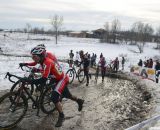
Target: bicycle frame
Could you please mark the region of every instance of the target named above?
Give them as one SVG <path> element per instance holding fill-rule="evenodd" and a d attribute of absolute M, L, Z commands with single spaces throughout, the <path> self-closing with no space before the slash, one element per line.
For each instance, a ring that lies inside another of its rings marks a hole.
<path fill-rule="evenodd" d="M 30 100 L 31 98 L 31 100 L 37 109 L 37 114 L 35 115 L 39 116 L 39 112 L 40 106 L 39 108 L 40 105 L 39 104 L 41 97 L 41 96 L 43 93 L 43 88 L 40 92 L 40 96 L 36 96 L 36 99 L 30 94 L 25 86 L 26 83 L 24 82 L 22 82 L 22 84 L 18 90 L 19 97 L 20 96 L 24 95 L 25 92 L 28 96 Z M 33 107 L 33 106 L 32 105 L 32 107 Z"/>
<path fill-rule="evenodd" d="M 18 95 L 17 99 L 18 98 L 21 96 L 23 96 L 27 97 L 23 94 L 26 93 L 29 98 L 27 99 L 31 99 L 31 100 L 35 106 L 35 107 L 39 109 L 37 109 L 37 114 L 35 115 L 39 116 L 39 112 L 40 106 L 39 108 L 40 104 L 39 106 L 41 98 L 44 91 L 44 89 L 41 89 L 40 92 L 40 96 L 36 96 L 36 99 L 32 96 L 30 92 L 28 92 L 27 88 L 25 86 L 27 83 L 25 81 L 21 81 L 20 84 L 20 85 L 17 91 Z M 7 73 L 6 77 L 8 75 L 9 76 L 9 80 L 12 81 L 10 78 L 12 77 L 10 76 L 13 76 L 21 80 L 23 78 L 17 77 L 19 76 L 12 75 L 8 73 Z M 15 100 L 18 101 L 18 99 Z M 37 89 L 37 86 L 36 87 Z"/>

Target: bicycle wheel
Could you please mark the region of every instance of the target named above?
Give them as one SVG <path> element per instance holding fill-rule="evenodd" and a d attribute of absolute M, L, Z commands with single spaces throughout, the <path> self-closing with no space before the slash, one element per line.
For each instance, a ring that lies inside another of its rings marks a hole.
<path fill-rule="evenodd" d="M 84 71 L 82 70 L 78 70 L 78 80 L 81 84 L 83 82 L 85 78 Z"/>
<path fill-rule="evenodd" d="M 69 69 L 66 73 L 69 77 L 69 84 L 71 84 L 73 82 L 74 78 L 74 71 L 71 69 Z"/>
<path fill-rule="evenodd" d="M 99 68 L 97 66 L 95 76 L 95 82 L 97 83 L 98 78 L 99 74 Z"/>
<path fill-rule="evenodd" d="M 9 129 L 15 127 L 23 118 L 26 113 L 28 106 L 27 99 L 23 96 L 17 96 L 19 95 L 15 92 L 9 92 L 7 93 L 0 98 L 0 129 Z M 11 97 L 14 100 L 10 100 Z"/>
<path fill-rule="evenodd" d="M 54 103 L 53 103 L 51 98 L 52 94 L 52 88 L 47 88 L 44 92 L 42 96 L 40 104 L 41 104 L 41 109 L 45 114 L 49 114 L 53 112 L 55 109 L 55 107 Z"/>
<path fill-rule="evenodd" d="M 21 86 L 21 81 L 19 80 L 14 84 L 13 84 L 12 88 L 11 86 L 10 92 L 13 92 L 18 90 Z M 35 85 L 31 84 L 26 84 L 25 86 L 30 94 L 32 95 L 34 91 L 34 88 L 37 88 L 33 86 Z M 28 100 L 28 95 L 25 95 L 27 98 Z"/>

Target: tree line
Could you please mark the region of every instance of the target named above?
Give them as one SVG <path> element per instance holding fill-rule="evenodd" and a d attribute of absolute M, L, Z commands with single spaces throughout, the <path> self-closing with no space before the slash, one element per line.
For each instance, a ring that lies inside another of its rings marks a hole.
<path fill-rule="evenodd" d="M 100 32 L 99 37 L 94 37 L 93 35 L 93 38 L 100 38 L 100 41 L 103 42 L 116 44 L 123 43 L 134 45 L 137 45 L 138 48 L 140 53 L 144 52 L 143 51 L 144 46 L 146 42 L 156 42 L 157 44 L 157 45 L 156 49 L 160 49 L 160 25 L 155 31 L 152 26 L 152 25 L 138 21 L 132 24 L 131 28 L 126 31 L 123 31 L 121 28 L 121 23 L 118 19 L 114 19 L 111 23 L 107 22 L 104 24 L 103 31 Z M 36 27 L 32 27 L 31 24 L 27 23 L 25 28 L 23 30 L 21 29 L 13 30 L 16 31 L 21 32 L 28 33 L 28 39 L 31 38 L 29 37 L 30 33 L 39 34 L 47 34 L 52 35 L 55 37 L 56 45 L 58 41 L 58 37 L 60 34 L 65 35 L 69 35 L 67 34 L 71 31 L 64 31 L 62 27 L 63 25 L 63 16 L 55 15 L 50 19 L 50 23 L 51 27 L 49 30 L 45 30 L 42 26 L 42 28 Z M 84 32 L 88 32 L 86 31 L 81 31 Z"/>

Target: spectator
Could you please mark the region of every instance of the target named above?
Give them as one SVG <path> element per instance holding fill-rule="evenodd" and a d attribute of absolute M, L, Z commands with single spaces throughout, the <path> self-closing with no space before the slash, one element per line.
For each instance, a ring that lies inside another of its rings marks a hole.
<path fill-rule="evenodd" d="M 138 66 L 141 67 L 143 66 L 143 62 L 141 58 L 138 63 Z"/>
<path fill-rule="evenodd" d="M 144 62 L 144 67 L 143 67 L 140 75 L 143 76 L 144 74 L 147 79 L 148 75 L 146 69 L 148 68 L 149 60 L 148 60 Z"/>
<path fill-rule="evenodd" d="M 103 55 L 101 52 L 100 56 L 100 60 L 103 56 Z"/>
<path fill-rule="evenodd" d="M 122 57 L 122 70 L 124 70 L 125 59 L 126 58 Z"/>
<path fill-rule="evenodd" d="M 95 60 L 94 52 L 91 57 L 91 66 L 92 68 Z"/>
<path fill-rule="evenodd" d="M 148 68 L 152 68 L 153 66 L 153 62 L 152 58 L 149 59 Z"/>
<path fill-rule="evenodd" d="M 118 72 L 119 66 L 119 61 L 117 56 L 116 58 L 113 62 L 113 70 L 116 72 Z"/>
<path fill-rule="evenodd" d="M 158 60 L 157 59 L 155 67 L 156 77 L 156 83 L 160 82 L 159 81 L 160 68 L 160 64 Z"/>
<path fill-rule="evenodd" d="M 70 50 L 69 57 L 69 66 L 72 67 L 74 54 L 73 55 L 73 50 Z"/>
<path fill-rule="evenodd" d="M 78 51 L 76 53 L 75 63 L 78 67 L 78 63 L 80 62 L 80 57 Z"/>

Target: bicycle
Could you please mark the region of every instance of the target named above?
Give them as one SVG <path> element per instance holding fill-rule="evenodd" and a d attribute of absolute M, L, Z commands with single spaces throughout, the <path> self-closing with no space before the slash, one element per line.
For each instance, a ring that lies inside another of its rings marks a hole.
<path fill-rule="evenodd" d="M 76 78 L 78 78 L 78 80 L 81 84 L 83 82 L 85 78 L 84 71 L 84 70 L 80 68 L 76 71 L 75 65 L 73 64 L 72 68 L 69 69 L 66 73 L 69 77 L 69 83 L 70 85 L 73 81 L 76 75 Z"/>
<path fill-rule="evenodd" d="M 36 79 L 41 77 L 41 73 L 40 72 L 36 72 L 35 69 L 35 68 L 27 66 L 24 67 L 28 69 L 23 70 L 25 69 L 22 67 L 20 67 L 22 71 L 26 71 L 25 76 L 27 72 L 28 73 L 30 73 L 26 76 L 27 78 L 33 80 L 31 79 Z M 17 82 L 9 80 L 13 83 L 14 83 L 10 90 L 10 92 L 13 92 L 18 90 L 21 85 L 21 80 L 15 81 Z M 29 83 L 24 87 L 28 88 L 28 90 L 32 96 L 32 94 L 37 90 L 34 88 L 37 88 L 35 84 L 31 84 Z M 46 83 L 47 84 L 49 84 L 49 82 L 51 79 L 50 75 Z"/>
<path fill-rule="evenodd" d="M 28 96 L 28 98 L 31 99 L 32 103 L 32 109 L 37 109 L 37 114 L 35 115 L 39 116 L 39 114 L 40 108 L 45 114 L 49 114 L 51 113 L 55 110 L 55 106 L 51 99 L 52 88 L 51 87 L 55 84 L 49 84 L 45 86 L 38 86 L 39 87 L 37 93 L 37 95 L 31 95 L 31 94 L 26 87 L 25 87 L 28 81 L 28 78 L 24 77 L 19 77 L 15 75 L 13 75 L 8 72 L 6 75 L 6 79 L 8 76 L 9 81 L 11 81 L 12 83 L 11 77 L 14 77 L 18 79 L 21 83 L 21 84 L 18 90 L 13 92 L 9 92 L 0 97 L 0 129 L 9 129 L 15 127 L 24 117 L 27 111 L 28 105 L 28 101 L 26 97 L 27 94 Z M 45 90 L 44 88 L 45 87 Z"/>
<path fill-rule="evenodd" d="M 95 78 L 95 79 L 96 84 L 98 79 L 99 73 L 99 67 L 101 66 L 97 65 L 96 67 Z"/>

